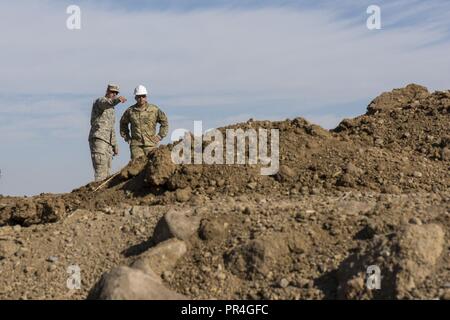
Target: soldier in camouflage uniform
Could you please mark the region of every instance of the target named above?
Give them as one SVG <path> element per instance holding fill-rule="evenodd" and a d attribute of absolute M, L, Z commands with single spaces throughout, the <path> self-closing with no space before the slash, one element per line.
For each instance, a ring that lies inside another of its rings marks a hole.
<path fill-rule="evenodd" d="M 109 176 L 111 165 L 113 155 L 118 155 L 119 152 L 115 134 L 115 112 L 114 107 L 120 102 L 124 103 L 127 100 L 122 96 L 117 96 L 119 92 L 119 86 L 109 84 L 105 96 L 96 99 L 93 105 L 91 113 L 91 128 L 89 136 L 89 142 L 93 167 L 95 172 L 95 181 L 99 181 L 104 179 Z"/>
<path fill-rule="evenodd" d="M 156 148 L 157 144 L 168 134 L 168 121 L 164 112 L 159 109 L 156 105 L 147 103 L 147 89 L 143 86 L 138 86 L 135 90 L 135 98 L 137 103 L 127 109 L 121 118 L 120 123 L 120 133 L 126 142 L 130 144 L 131 158 L 135 159 L 143 156 L 147 156 L 150 151 Z M 156 126 L 158 122 L 160 124 L 159 133 L 156 135 Z"/>

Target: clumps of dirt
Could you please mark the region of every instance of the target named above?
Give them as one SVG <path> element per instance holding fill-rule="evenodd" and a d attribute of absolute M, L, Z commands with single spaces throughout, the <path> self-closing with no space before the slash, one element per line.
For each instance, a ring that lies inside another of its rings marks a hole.
<path fill-rule="evenodd" d="M 281 268 L 280 266 L 291 263 L 291 255 L 297 253 L 303 253 L 307 251 L 308 247 L 308 240 L 301 235 L 293 233 L 284 232 L 267 235 L 251 241 L 232 249 L 229 253 L 226 253 L 224 259 L 226 268 L 233 274 L 243 279 L 249 280 L 253 280 L 257 278 L 262 279 L 272 270 Z"/>
<path fill-rule="evenodd" d="M 329 132 L 301 118 L 274 122 L 253 120 L 219 129 L 225 135 L 227 129 L 255 130 L 264 129 L 278 129 L 280 138 L 279 154 L 280 163 L 278 172 L 271 176 L 261 175 L 261 164 L 248 164 L 249 154 L 248 146 L 245 151 L 246 165 L 223 165 L 211 164 L 174 165 L 170 158 L 170 153 L 175 144 L 162 148 L 152 155 L 145 171 L 146 181 L 151 185 L 156 185 L 163 188 L 162 196 L 154 200 L 160 203 L 170 203 L 176 201 L 187 201 L 191 196 L 180 196 L 179 189 L 190 188 L 188 193 L 193 195 L 200 194 L 211 197 L 220 194 L 230 195 L 255 193 L 266 194 L 274 191 L 286 194 L 313 194 L 324 193 L 331 194 L 337 190 L 357 189 L 400 194 L 400 193 L 421 191 L 436 192 L 449 189 L 449 170 L 450 162 L 448 158 L 450 138 L 448 128 L 450 121 L 450 92 L 437 92 L 430 94 L 426 88 L 412 84 L 405 88 L 382 94 L 370 104 L 366 115 L 350 120 L 345 120 L 335 129 Z M 209 144 L 204 141 L 203 150 Z M 224 146 L 223 153 L 229 152 Z"/>
<path fill-rule="evenodd" d="M 338 297 L 345 299 L 392 299 L 417 298 L 415 290 L 434 270 L 445 249 L 445 232 L 441 226 L 436 224 L 419 225 L 415 224 L 409 224 L 400 227 L 396 233 L 377 236 L 369 243 L 367 248 L 362 248 L 341 263 L 338 272 L 339 285 L 338 290 Z M 380 281 L 378 290 L 374 290 L 366 285 L 368 275 L 363 271 L 372 265 L 376 265 L 380 271 Z"/>
<path fill-rule="evenodd" d="M 448 167 L 450 163 L 450 133 L 448 124 L 450 123 L 450 91 L 429 93 L 426 88 L 416 85 L 409 85 L 405 88 L 396 89 L 391 92 L 384 93 L 373 101 L 368 107 L 366 114 L 352 119 L 344 119 L 333 131 L 347 136 L 351 139 L 373 146 L 377 146 L 396 153 L 401 152 L 406 154 L 425 155 L 428 159 L 443 161 Z"/>
<path fill-rule="evenodd" d="M 157 200 L 166 203 L 177 201 L 187 201 L 190 196 L 180 196 L 180 189 L 190 188 L 189 194 L 202 194 L 210 197 L 219 194 L 235 195 L 255 193 L 266 194 L 274 191 L 286 194 L 311 194 L 326 193 L 331 194 L 337 190 L 354 189 L 371 190 L 392 193 L 414 192 L 419 190 L 428 191 L 447 190 L 449 182 L 448 168 L 441 164 L 429 161 L 419 155 L 400 150 L 395 153 L 389 152 L 381 147 L 368 147 L 363 144 L 343 140 L 340 136 L 332 136 L 325 138 L 305 135 L 301 137 L 294 129 L 281 134 L 280 149 L 280 169 L 274 176 L 261 176 L 260 167 L 253 165 L 230 166 L 222 165 L 180 165 L 170 171 L 172 175 L 165 178 L 166 183 L 162 185 L 166 192 Z M 274 127 L 295 126 L 296 120 L 279 123 L 273 123 Z M 152 162 L 150 168 L 155 168 Z"/>
<path fill-rule="evenodd" d="M 372 101 L 369 105 L 367 109 L 367 114 L 372 115 L 381 112 L 387 112 L 398 108 L 402 108 L 406 105 L 413 103 L 413 104 L 420 100 L 429 97 L 429 92 L 426 87 L 415 84 L 410 84 L 403 88 L 399 89 L 395 89 L 392 91 L 383 93 Z"/>
<path fill-rule="evenodd" d="M 139 174 L 143 171 L 147 164 L 147 159 L 144 157 L 140 157 L 130 161 L 127 166 L 126 166 L 120 171 L 119 176 L 121 180 L 127 180 L 138 175 Z"/>
<path fill-rule="evenodd" d="M 158 186 L 165 185 L 170 177 L 173 175 L 176 169 L 176 165 L 172 161 L 169 147 L 163 146 L 154 151 L 149 155 L 150 161 L 145 170 L 145 178 L 147 183 L 151 186 Z"/>
<path fill-rule="evenodd" d="M 228 231 L 229 224 L 218 219 L 205 218 L 201 222 L 199 229 L 199 236 L 201 240 L 208 241 L 220 241 L 225 238 Z"/>
<path fill-rule="evenodd" d="M 243 194 L 269 194 L 274 192 L 286 195 L 334 194 L 347 190 L 367 190 L 396 194 L 415 192 L 437 192 L 448 190 L 450 183 L 449 167 L 450 137 L 448 130 L 450 101 L 450 92 L 429 93 L 426 88 L 415 85 L 382 94 L 369 105 L 367 114 L 356 118 L 343 120 L 335 130 L 328 131 L 301 118 L 282 121 L 250 121 L 218 129 L 225 135 L 227 130 L 264 130 L 279 129 L 279 171 L 270 176 L 261 175 L 262 163 L 249 164 L 249 147 L 245 146 L 245 164 L 174 164 L 170 155 L 177 143 L 159 147 L 149 154 L 148 158 L 133 160 L 102 188 L 97 190 L 101 183 L 93 183 L 61 196 L 68 212 L 78 209 L 99 210 L 108 205 L 117 205 L 121 203 L 158 204 L 167 204 L 179 202 L 197 201 L 203 197 L 209 199 L 222 195 L 233 196 Z M 23 219 L 8 220 L 13 210 L 3 210 L 1 223 L 25 223 Z M 213 142 L 203 139 L 203 151 Z M 223 143 L 223 154 L 230 152 Z M 236 152 L 237 144 L 231 151 Z"/>
<path fill-rule="evenodd" d="M 341 122 L 335 130 L 327 131 L 301 118 L 282 121 L 250 121 L 218 129 L 225 134 L 227 129 L 279 130 L 279 171 L 271 175 L 261 175 L 262 163 L 248 164 L 249 148 L 245 148 L 246 163 L 230 165 L 214 164 L 173 164 L 171 156 L 177 143 L 157 148 L 146 158 L 134 160 L 108 181 L 91 183 L 64 195 L 42 195 L 29 198 L 0 197 L 0 256 L 0 266 L 7 277 L 18 279 L 12 286 L 4 283 L 0 287 L 0 297 L 38 297 L 67 298 L 66 266 L 74 263 L 82 266 L 86 277 L 81 291 L 68 294 L 74 298 L 85 298 L 104 272 L 111 271 L 104 297 L 158 297 L 157 292 L 176 293 L 190 298 L 209 299 L 264 299 L 407 298 L 450 299 L 449 264 L 450 199 L 449 120 L 450 91 L 430 93 L 422 86 L 410 85 L 381 95 L 370 104 L 365 115 Z M 381 271 L 381 290 L 367 288 L 367 266 L 377 265 Z M 21 262 L 27 264 L 21 272 L 14 271 Z M 112 290 L 117 282 L 121 284 L 121 292 Z M 210 141 L 203 143 L 203 149 L 212 145 Z M 56 264 L 54 256 L 62 256 Z"/>
<path fill-rule="evenodd" d="M 65 203 L 61 198 L 54 197 L 52 198 L 21 198 L 16 200 L 13 198 L 4 198 L 0 206 L 0 225 L 15 225 L 15 224 L 27 226 L 34 224 L 55 222 L 65 216 L 66 212 Z"/>
<path fill-rule="evenodd" d="M 193 298 L 240 299 L 348 299 L 443 298 L 447 292 L 450 257 L 448 242 L 449 218 L 448 195 L 419 194 L 409 195 L 391 195 L 350 191 L 337 196 L 312 195 L 251 197 L 224 198 L 219 202 L 211 201 L 195 209 L 201 213 L 203 218 L 199 228 L 198 237 L 190 239 L 190 248 L 168 277 L 164 279 L 167 286 L 176 291 Z M 366 286 L 367 268 L 373 264 L 381 269 L 381 290 L 370 289 Z"/>

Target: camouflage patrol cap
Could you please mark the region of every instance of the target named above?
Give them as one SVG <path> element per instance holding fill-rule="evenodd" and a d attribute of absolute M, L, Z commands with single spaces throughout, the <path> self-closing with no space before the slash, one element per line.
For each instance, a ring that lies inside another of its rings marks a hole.
<path fill-rule="evenodd" d="M 107 88 L 108 91 L 117 92 L 119 92 L 119 86 L 114 84 L 109 84 Z"/>

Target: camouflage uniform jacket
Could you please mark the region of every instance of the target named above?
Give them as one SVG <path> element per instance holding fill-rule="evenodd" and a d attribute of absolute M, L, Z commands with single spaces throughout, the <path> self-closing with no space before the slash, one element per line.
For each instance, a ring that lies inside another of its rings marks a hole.
<path fill-rule="evenodd" d="M 147 103 L 144 107 L 138 107 L 136 104 L 128 108 L 123 115 L 120 121 L 120 135 L 126 140 L 131 140 L 130 145 L 151 146 L 156 146 L 158 142 L 155 136 L 157 122 L 160 126 L 158 135 L 163 138 L 168 134 L 168 122 L 167 117 L 163 111 L 162 111 L 155 105 Z M 131 128 L 131 134 L 129 128 L 129 124 Z"/>
<path fill-rule="evenodd" d="M 93 104 L 91 115 L 91 128 L 89 136 L 89 141 L 95 138 L 100 139 L 114 146 L 117 144 L 115 133 L 115 112 L 114 107 L 121 101 L 117 98 L 111 99 L 104 97 L 99 97 Z"/>

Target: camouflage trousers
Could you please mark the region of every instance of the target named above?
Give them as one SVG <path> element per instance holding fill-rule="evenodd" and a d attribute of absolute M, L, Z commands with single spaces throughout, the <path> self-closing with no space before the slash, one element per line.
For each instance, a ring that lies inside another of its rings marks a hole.
<path fill-rule="evenodd" d="M 91 153 L 92 165 L 93 163 L 95 181 L 99 181 L 103 180 L 108 177 L 110 173 L 113 153 L 112 145 L 100 139 L 93 138 L 89 140 L 90 149 Z"/>
<path fill-rule="evenodd" d="M 130 145 L 131 159 L 133 160 L 137 158 L 147 156 L 149 152 L 155 149 L 157 147 L 153 146 L 134 145 Z"/>

